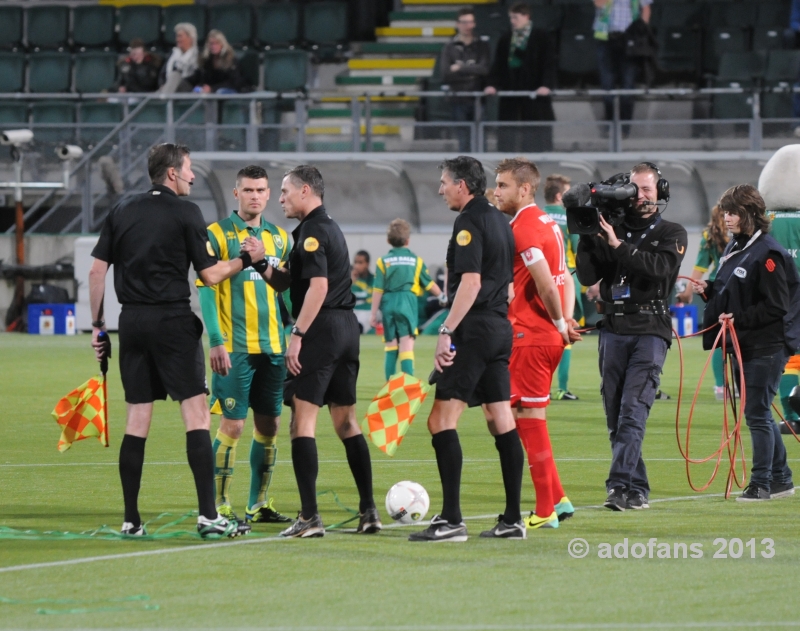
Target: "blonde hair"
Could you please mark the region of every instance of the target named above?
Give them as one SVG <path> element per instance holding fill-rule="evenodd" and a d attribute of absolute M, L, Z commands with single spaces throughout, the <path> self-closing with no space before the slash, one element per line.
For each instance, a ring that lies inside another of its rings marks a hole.
<path fill-rule="evenodd" d="M 212 38 L 218 41 L 221 45 L 221 50 L 218 56 L 214 61 L 215 68 L 228 69 L 233 65 L 235 58 L 235 54 L 226 37 L 223 32 L 217 29 L 213 29 L 207 33 L 206 40 L 202 54 L 202 61 L 205 62 L 211 58 L 212 54 L 210 51 L 210 42 Z"/>
<path fill-rule="evenodd" d="M 402 219 L 394 219 L 389 225 L 387 232 L 387 238 L 390 244 L 394 247 L 401 247 L 407 244 L 410 238 L 410 231 L 411 227 L 409 223 Z"/>
<path fill-rule="evenodd" d="M 531 186 L 532 193 L 536 192 L 539 186 L 541 177 L 538 168 L 534 163 L 523 157 L 516 157 L 502 160 L 495 169 L 496 174 L 510 172 L 517 186 L 527 183 Z"/>
<path fill-rule="evenodd" d="M 174 31 L 176 34 L 180 31 L 182 31 L 188 35 L 192 39 L 193 47 L 197 45 L 198 38 L 197 31 L 196 27 L 192 24 L 187 22 L 184 22 L 175 24 Z"/>

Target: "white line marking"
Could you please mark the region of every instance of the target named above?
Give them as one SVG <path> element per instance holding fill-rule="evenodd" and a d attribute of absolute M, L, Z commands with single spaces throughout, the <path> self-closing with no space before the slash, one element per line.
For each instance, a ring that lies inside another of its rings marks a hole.
<path fill-rule="evenodd" d="M 682 622 L 628 623 L 617 622 L 611 623 L 550 623 L 517 625 L 513 624 L 492 625 L 474 625 L 470 624 L 402 626 L 380 626 L 381 631 L 492 631 L 515 630 L 546 630 L 569 631 L 613 629 L 686 629 L 735 628 L 786 627 L 800 627 L 800 621 L 751 621 L 747 622 L 735 621 L 710 621 L 708 622 Z M 329 626 L 286 626 L 270 627 L 270 631 L 375 631 L 375 626 Z M 246 631 L 244 628 L 237 631 Z"/>

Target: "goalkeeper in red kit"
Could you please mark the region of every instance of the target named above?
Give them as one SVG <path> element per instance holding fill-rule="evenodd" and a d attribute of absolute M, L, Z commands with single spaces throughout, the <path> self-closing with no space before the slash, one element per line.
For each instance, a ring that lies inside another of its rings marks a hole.
<path fill-rule="evenodd" d="M 515 242 L 514 275 L 514 295 L 509 307 L 509 316 L 513 329 L 513 343 L 510 363 L 511 383 L 511 403 L 518 431 L 526 451 L 536 495 L 536 510 L 525 521 L 528 529 L 558 527 L 559 522 L 573 515 L 574 510 L 561 485 L 554 459 L 546 423 L 546 409 L 550 401 L 550 386 L 566 345 L 581 338 L 574 330 L 578 323 L 563 316 L 572 311 L 564 306 L 574 304 L 574 285 L 567 276 L 564 239 L 559 225 L 535 204 L 534 196 L 540 182 L 540 174 L 535 164 L 523 158 L 502 160 L 496 169 L 495 205 L 504 213 L 512 216 L 511 225 Z"/>

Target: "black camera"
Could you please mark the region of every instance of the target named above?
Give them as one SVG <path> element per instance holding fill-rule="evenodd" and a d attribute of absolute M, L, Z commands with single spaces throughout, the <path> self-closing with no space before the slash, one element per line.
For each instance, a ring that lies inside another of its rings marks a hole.
<path fill-rule="evenodd" d="M 634 209 L 638 195 L 638 186 L 631 182 L 628 174 L 620 173 L 602 182 L 576 185 L 564 194 L 563 201 L 566 211 L 568 231 L 572 234 L 596 235 L 601 232 L 599 220 L 601 215 L 610 225 L 615 226 L 622 224 L 626 213 Z"/>

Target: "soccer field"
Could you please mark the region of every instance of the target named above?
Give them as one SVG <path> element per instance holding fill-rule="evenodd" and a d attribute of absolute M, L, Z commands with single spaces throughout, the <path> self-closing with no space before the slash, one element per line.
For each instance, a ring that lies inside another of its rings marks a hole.
<path fill-rule="evenodd" d="M 800 625 L 793 598 L 800 571 L 800 541 L 796 530 L 800 496 L 751 505 L 723 499 L 726 462 L 713 485 L 701 495 L 690 490 L 674 434 L 679 356 L 673 344 L 661 383 L 674 399 L 654 403 L 643 448 L 652 487 L 650 510 L 615 513 L 601 508 L 610 453 L 600 397 L 596 338 L 588 336 L 574 348 L 570 389 L 581 398 L 578 402 L 556 401 L 549 407 L 549 428 L 563 484 L 577 511 L 557 529 L 530 531 L 527 541 L 482 540 L 477 535 L 492 524 L 504 505 L 498 455 L 478 409 L 463 415 L 459 429 L 464 452 L 462 504 L 471 539 L 463 544 L 411 544 L 405 538 L 414 526 L 395 527 L 382 508 L 385 493 L 394 482 L 409 478 L 424 485 L 431 495 L 431 515 L 441 507 L 441 490 L 425 421 L 433 398 L 431 393 L 393 460 L 371 446 L 376 498 L 386 529 L 377 536 L 355 536 L 348 525 L 313 540 L 280 540 L 278 525 L 259 525 L 243 540 L 205 542 L 189 535 L 145 541 L 57 534 L 91 531 L 105 525 L 118 530 L 123 518 L 116 458 L 124 427 L 124 403 L 115 357 L 109 375 L 110 449 L 89 438 L 61 455 L 56 449 L 60 429 L 49 414 L 58 399 L 97 371 L 87 335 L 71 338 L 0 334 L 0 389 L 4 419 L 0 425 L 0 477 L 2 484 L 0 531 L 0 628 L 203 628 L 463 630 L 494 629 L 786 628 Z M 177 403 L 157 403 L 146 455 L 140 505 L 143 519 L 168 523 L 196 508 L 194 488 L 185 455 L 184 433 Z M 327 525 L 351 516 L 333 500 L 334 492 L 345 507 L 358 507 L 357 495 L 343 450 L 324 412 L 318 426 L 320 474 L 320 511 Z M 691 453 L 699 457 L 717 449 L 722 423 L 722 405 L 714 401 L 709 373 L 696 412 Z M 299 505 L 290 457 L 287 411 L 279 437 L 278 463 L 271 490 L 277 509 L 293 516 Z M 358 387 L 360 419 L 383 381 L 383 353 L 380 339 L 362 337 L 362 364 Z M 685 342 L 686 366 L 684 419 L 706 357 L 696 339 Z M 241 449 L 232 493 L 242 514 L 250 475 L 246 448 Z M 429 373 L 435 338 L 421 338 L 417 345 L 417 373 Z M 590 544 L 586 558 L 572 558 L 567 547 L 577 537 Z M 534 508 L 533 488 L 526 469 L 523 485 L 523 512 Z M 800 471 L 800 445 L 787 439 L 790 466 Z M 603 543 L 621 554 L 627 540 L 627 558 L 598 558 Z M 692 470 L 698 483 L 707 480 L 712 467 L 705 465 Z M 194 530 L 194 517 L 165 531 Z M 658 558 L 659 545 L 682 558 Z M 743 439 L 749 467 L 750 443 L 746 428 Z M 19 530 L 35 531 L 21 539 Z M 684 559 L 680 543 L 690 549 Z"/>

